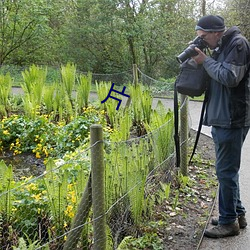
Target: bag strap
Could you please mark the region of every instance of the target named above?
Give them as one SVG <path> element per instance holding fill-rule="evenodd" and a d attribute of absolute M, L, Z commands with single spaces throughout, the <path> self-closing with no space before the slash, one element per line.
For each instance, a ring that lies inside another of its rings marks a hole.
<path fill-rule="evenodd" d="M 174 136 L 176 155 L 176 167 L 180 168 L 180 147 L 179 128 L 179 121 L 178 102 L 178 93 L 176 87 L 176 83 L 175 81 L 174 88 L 174 122 L 175 132 Z M 202 124 L 206 106 L 207 102 L 208 91 L 206 89 L 205 94 L 204 100 L 203 102 L 200 117 L 199 124 L 193 149 L 189 162 L 189 165 L 192 161 L 192 159 L 195 153 L 198 143 L 202 127 Z"/>
<path fill-rule="evenodd" d="M 179 125 L 179 121 L 178 104 L 178 95 L 176 85 L 177 79 L 174 84 L 174 122 L 175 132 L 174 137 L 176 153 L 176 167 L 180 168 L 180 147 L 179 132 L 179 128 L 178 130 Z"/>
<path fill-rule="evenodd" d="M 200 117 L 198 129 L 196 135 L 196 137 L 192 153 L 190 157 L 189 164 L 192 162 L 192 159 L 195 153 L 198 143 L 202 127 L 203 119 L 204 115 L 207 102 L 207 91 L 206 89 L 205 94 L 204 101 L 203 101 Z"/>

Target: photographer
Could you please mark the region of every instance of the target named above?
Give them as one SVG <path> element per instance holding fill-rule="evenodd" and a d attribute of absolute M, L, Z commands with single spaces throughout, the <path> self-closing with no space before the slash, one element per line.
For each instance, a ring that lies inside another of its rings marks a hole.
<path fill-rule="evenodd" d="M 194 48 L 199 55 L 191 57 L 199 64 L 202 64 L 210 77 L 211 78 L 208 89 L 208 98 L 205 117 L 204 118 L 204 125 L 212 126 L 212 135 L 215 146 L 216 158 L 216 172 L 219 183 L 219 219 L 212 219 L 213 227 L 204 231 L 207 237 L 217 238 L 238 235 L 241 228 L 245 228 L 247 224 L 245 216 L 246 211 L 242 204 L 240 199 L 239 182 L 239 174 L 242 146 L 249 129 L 250 123 L 250 79 L 249 75 L 250 53 L 250 49 L 248 41 L 241 34 L 240 30 L 235 26 L 225 31 L 224 19 L 219 16 L 209 15 L 201 18 L 198 22 L 195 28 L 198 36 L 204 39 L 208 46 L 213 52 L 211 57 L 204 54 L 199 48 Z"/>

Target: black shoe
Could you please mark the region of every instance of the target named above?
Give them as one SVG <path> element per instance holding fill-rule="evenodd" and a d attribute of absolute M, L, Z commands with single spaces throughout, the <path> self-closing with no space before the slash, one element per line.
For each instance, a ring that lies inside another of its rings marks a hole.
<path fill-rule="evenodd" d="M 247 223 L 246 219 L 245 214 L 238 216 L 238 221 L 240 229 L 244 229 L 247 225 Z M 218 224 L 218 219 L 216 218 L 212 218 L 211 220 L 211 224 L 217 226 Z"/>
<path fill-rule="evenodd" d="M 204 235 L 210 238 L 221 238 L 230 236 L 234 236 L 239 235 L 240 231 L 238 230 L 240 230 L 238 222 L 235 222 L 231 224 L 222 225 L 224 224 L 218 224 L 218 225 L 211 228 L 205 230 Z"/>

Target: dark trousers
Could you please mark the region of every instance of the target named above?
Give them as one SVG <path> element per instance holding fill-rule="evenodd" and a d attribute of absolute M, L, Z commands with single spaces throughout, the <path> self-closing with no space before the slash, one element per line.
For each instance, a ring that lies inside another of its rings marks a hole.
<path fill-rule="evenodd" d="M 248 132 L 249 127 L 231 129 L 227 129 L 219 127 L 212 127 L 212 136 L 215 144 L 216 162 L 216 172 L 219 183 L 219 224 L 230 224 L 234 222 L 238 216 L 245 213 L 245 209 L 242 204 L 240 199 L 239 178 L 239 173 L 241 158 L 241 154 L 242 146 Z"/>

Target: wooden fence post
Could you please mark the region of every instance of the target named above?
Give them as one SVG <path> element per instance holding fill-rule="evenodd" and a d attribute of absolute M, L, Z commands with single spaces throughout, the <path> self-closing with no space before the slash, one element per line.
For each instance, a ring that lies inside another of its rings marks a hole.
<path fill-rule="evenodd" d="M 180 151 L 180 164 L 181 174 L 185 176 L 187 176 L 188 172 L 188 98 L 186 95 L 182 95 L 181 93 L 180 98 L 181 96 L 181 100 L 180 107 L 181 105 L 180 114 L 180 146 L 181 144 Z"/>
<path fill-rule="evenodd" d="M 89 178 L 80 202 L 78 206 L 77 212 L 72 224 L 70 232 L 67 237 L 67 239 L 64 245 L 63 250 L 66 250 L 77 249 L 77 244 L 81 236 L 81 234 L 83 230 L 83 226 L 86 221 L 88 217 L 91 206 L 91 176 L 89 176 Z"/>
<path fill-rule="evenodd" d="M 138 74 L 137 65 L 135 64 L 133 64 L 133 81 L 134 85 L 137 85 L 138 83 Z"/>
<path fill-rule="evenodd" d="M 104 174 L 104 158 L 103 135 L 103 131 L 101 125 L 96 124 L 91 126 L 90 130 L 91 144 L 91 157 L 92 193 L 93 217 L 93 229 L 94 239 L 93 250 L 106 250 L 106 227 L 105 204 L 105 194 L 104 189 L 105 191 Z"/>

